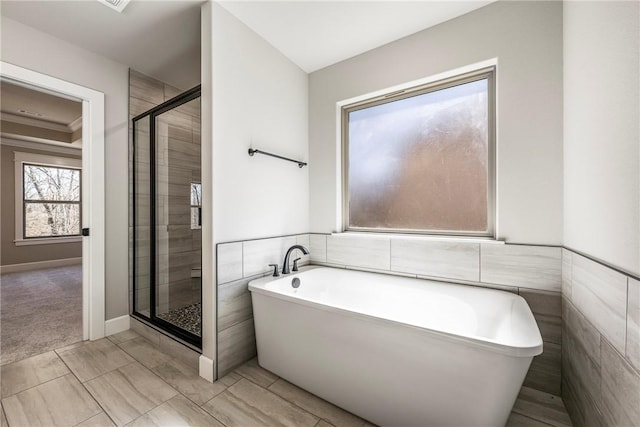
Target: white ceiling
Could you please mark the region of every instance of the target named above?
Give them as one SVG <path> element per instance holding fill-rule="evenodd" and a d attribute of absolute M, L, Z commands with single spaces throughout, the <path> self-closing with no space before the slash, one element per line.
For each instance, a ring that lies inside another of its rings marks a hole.
<path fill-rule="evenodd" d="M 74 1 L 46 0 L 25 1 L 1 0 L 0 7 L 2 15 L 109 58 L 183 89 L 190 88 L 200 82 L 200 6 L 205 0 L 132 0 L 121 14 L 94 0 L 78 0 Z M 484 6 L 494 0 L 442 1 L 317 1 L 296 0 L 292 1 L 227 1 L 219 3 L 304 70 L 310 72 L 330 65 Z"/>
<path fill-rule="evenodd" d="M 159 1 L 155 0 L 132 0 L 121 14 L 95 0 L 66 1 L 52 0 L 26 1 L 1 0 L 0 13 L 4 16 L 109 58 L 182 89 L 188 89 L 200 83 L 200 6 L 204 0 Z"/>
<path fill-rule="evenodd" d="M 496 0 L 446 1 L 424 1 L 221 1 L 222 6 L 269 42 L 304 70 L 309 73 L 349 58 L 464 14 L 488 4 Z"/>

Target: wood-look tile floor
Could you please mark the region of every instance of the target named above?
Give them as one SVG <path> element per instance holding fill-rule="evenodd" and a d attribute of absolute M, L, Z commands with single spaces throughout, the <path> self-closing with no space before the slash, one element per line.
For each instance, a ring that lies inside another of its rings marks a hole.
<path fill-rule="evenodd" d="M 349 426 L 372 427 L 370 423 L 291 384 L 257 365 L 255 358 L 213 384 L 199 377 L 196 371 L 176 360 L 161 353 L 142 337 L 131 330 L 98 341 L 80 343 L 2 366 L 0 375 L 2 404 L 1 426 L 155 426 L 187 426 L 240 427 L 269 426 L 314 427 Z M 571 426 L 571 422 L 559 397 L 523 387 L 508 422 L 507 427 Z"/>

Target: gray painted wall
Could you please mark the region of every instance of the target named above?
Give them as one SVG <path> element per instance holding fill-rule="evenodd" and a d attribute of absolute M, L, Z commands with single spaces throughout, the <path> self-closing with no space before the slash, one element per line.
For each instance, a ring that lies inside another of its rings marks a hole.
<path fill-rule="evenodd" d="M 215 243 L 224 241 L 303 233 L 309 229 L 309 201 L 308 168 L 299 168 L 294 164 L 262 155 L 248 156 L 247 149 L 251 147 L 306 161 L 308 157 L 307 119 L 308 115 L 308 75 L 257 34 L 213 1 L 204 5 L 201 23 L 203 31 L 202 77 L 203 91 L 202 103 L 203 217 L 202 239 L 203 245 L 203 355 L 213 359 L 216 352 L 215 335 L 216 326 Z"/>
<path fill-rule="evenodd" d="M 128 245 L 127 224 L 127 210 L 128 178 L 127 173 L 128 67 L 2 16 L 1 34 L 0 59 L 13 64 L 103 92 L 105 96 L 105 194 L 106 246 L 105 257 L 106 267 L 105 288 L 106 320 L 128 314 L 127 269 L 127 249 Z"/>
<path fill-rule="evenodd" d="M 562 241 L 562 2 L 497 2 L 460 17 L 310 74 L 309 115 L 310 232 L 332 232 L 336 229 L 337 190 L 336 102 L 494 58 L 498 59 L 497 84 L 498 89 L 497 208 L 498 237 L 514 243 L 559 245 Z"/>
<path fill-rule="evenodd" d="M 564 9 L 564 245 L 600 259 L 636 274 L 640 274 L 640 81 L 640 6 L 638 2 L 564 2 Z"/>
<path fill-rule="evenodd" d="M 8 265 L 44 261 L 78 257 L 82 257 L 82 242 L 18 246 L 14 244 L 15 232 L 15 180 L 14 155 L 15 151 L 45 155 L 53 155 L 59 157 L 81 158 L 82 157 L 41 150 L 36 150 L 2 145 L 0 154 L 2 190 L 1 195 L 0 208 L 1 226 L 0 265 L 4 266 Z"/>

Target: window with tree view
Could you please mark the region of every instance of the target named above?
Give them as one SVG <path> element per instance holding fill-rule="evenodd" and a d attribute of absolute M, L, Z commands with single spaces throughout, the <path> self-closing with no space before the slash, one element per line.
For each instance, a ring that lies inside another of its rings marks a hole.
<path fill-rule="evenodd" d="M 344 208 L 345 230 L 407 232 L 487 236 L 493 234 L 493 135 L 494 99 L 493 68 L 353 104 L 343 108 L 344 188 Z"/>
<path fill-rule="evenodd" d="M 23 192 L 24 238 L 37 238 L 71 236 L 80 235 L 81 214 L 80 210 L 81 204 L 80 170 L 79 169 L 23 163 Z"/>
<path fill-rule="evenodd" d="M 200 229 L 202 224 L 202 196 L 201 183 L 192 182 L 190 188 L 190 192 L 191 224 L 191 229 Z"/>

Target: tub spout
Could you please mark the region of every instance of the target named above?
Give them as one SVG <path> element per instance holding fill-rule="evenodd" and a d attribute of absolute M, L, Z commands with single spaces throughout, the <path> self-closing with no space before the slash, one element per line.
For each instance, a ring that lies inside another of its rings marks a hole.
<path fill-rule="evenodd" d="M 289 259 L 291 254 L 294 250 L 298 249 L 302 251 L 304 255 L 308 255 L 310 253 L 309 252 L 304 246 L 300 245 L 292 245 L 287 251 L 284 259 L 282 271 L 282 274 L 290 274 L 289 261 Z"/>

